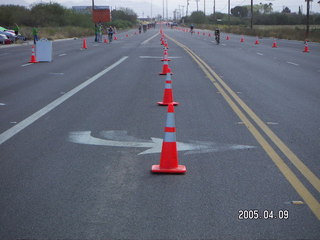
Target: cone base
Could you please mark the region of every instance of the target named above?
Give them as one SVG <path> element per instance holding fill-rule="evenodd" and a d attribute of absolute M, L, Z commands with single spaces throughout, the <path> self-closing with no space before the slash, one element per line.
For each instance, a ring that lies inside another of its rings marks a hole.
<path fill-rule="evenodd" d="M 27 63 L 39 63 L 39 61 L 30 61 Z"/>
<path fill-rule="evenodd" d="M 178 165 L 178 167 L 174 168 L 166 169 L 168 168 L 161 168 L 160 165 L 152 165 L 152 167 L 151 171 L 155 173 L 184 173 L 186 172 L 186 167 L 183 165 Z"/>
<path fill-rule="evenodd" d="M 167 103 L 161 102 L 157 102 L 158 105 L 163 106 L 167 106 L 172 103 L 174 106 L 179 105 L 179 102 L 173 102 Z"/>
<path fill-rule="evenodd" d="M 159 75 L 167 75 L 167 73 L 161 72 L 163 73 L 159 73 Z M 174 74 L 171 72 L 167 72 L 172 75 Z"/>
<path fill-rule="evenodd" d="M 305 52 L 309 53 L 311 51 L 307 50 L 302 51 Z"/>

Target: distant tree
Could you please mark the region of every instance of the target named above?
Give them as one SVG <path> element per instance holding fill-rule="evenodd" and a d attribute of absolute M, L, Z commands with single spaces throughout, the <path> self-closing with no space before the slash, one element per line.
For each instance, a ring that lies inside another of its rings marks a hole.
<path fill-rule="evenodd" d="M 203 24 L 208 22 L 208 20 L 204 13 L 205 12 L 199 11 L 195 11 L 194 13 L 193 11 L 189 18 L 190 22 L 197 24 Z"/>
<path fill-rule="evenodd" d="M 282 13 L 286 14 L 290 14 L 291 12 L 291 10 L 287 7 L 285 7 L 282 11 Z"/>
<path fill-rule="evenodd" d="M 137 19 L 137 15 L 132 9 L 128 8 L 120 8 L 120 9 L 112 11 L 112 21 L 121 20 L 130 21 L 128 22 L 136 23 Z"/>
<path fill-rule="evenodd" d="M 66 20 L 64 15 L 66 11 L 64 7 L 57 3 L 41 3 L 32 6 L 31 11 L 32 18 L 34 25 L 39 26 L 63 26 L 66 24 Z"/>
<path fill-rule="evenodd" d="M 302 15 L 301 5 L 300 7 L 299 5 L 299 9 L 298 14 L 301 15 Z"/>
<path fill-rule="evenodd" d="M 248 11 L 247 7 L 243 6 L 237 6 L 231 9 L 231 13 L 233 16 L 240 17 L 247 17 L 248 15 Z"/>

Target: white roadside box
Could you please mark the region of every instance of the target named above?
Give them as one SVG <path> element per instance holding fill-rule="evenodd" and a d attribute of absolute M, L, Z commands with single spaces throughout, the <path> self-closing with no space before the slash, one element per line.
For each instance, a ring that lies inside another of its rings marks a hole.
<path fill-rule="evenodd" d="M 42 39 L 36 42 L 36 57 L 37 61 L 42 62 L 51 62 L 52 60 L 52 41 L 50 41 L 46 39 Z"/>

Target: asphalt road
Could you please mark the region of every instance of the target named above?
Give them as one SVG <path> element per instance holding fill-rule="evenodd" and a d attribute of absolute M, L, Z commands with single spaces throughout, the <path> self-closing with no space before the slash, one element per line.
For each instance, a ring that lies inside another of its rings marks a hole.
<path fill-rule="evenodd" d="M 240 36 L 234 35 L 227 41 L 223 33 L 220 46 L 215 44 L 212 37 L 187 33 L 180 30 L 164 29 L 168 42 L 174 97 L 180 104 L 175 109 L 178 142 L 211 147 L 197 151 L 179 151 L 179 162 L 187 167 L 187 173 L 183 175 L 151 174 L 151 165 L 159 163 L 160 153 L 143 154 L 149 147 L 138 148 L 136 144 L 152 144 L 151 138 L 163 138 L 167 109 L 156 104 L 163 96 L 165 77 L 157 75 L 162 69 L 163 48 L 160 44 L 159 27 L 140 35 L 131 31 L 119 34 L 119 40 L 109 44 L 93 42 L 93 38 L 88 38 L 88 49 L 82 50 L 82 39 L 53 42 L 53 62 L 47 63 L 27 64 L 31 54 L 31 46 L 0 48 L 0 160 L 0 239 L 320 239 L 320 187 L 319 183 L 320 129 L 320 65 L 320 44 L 309 44 L 310 53 L 303 53 L 303 42 L 278 40 L 278 48 L 272 48 L 273 39 L 260 39 L 260 45 L 254 45 L 255 38 L 245 36 L 245 42 L 240 44 Z M 87 133 L 102 144 L 96 144 L 87 136 L 80 145 L 71 136 Z M 252 219 L 258 211 L 258 219 Z"/>

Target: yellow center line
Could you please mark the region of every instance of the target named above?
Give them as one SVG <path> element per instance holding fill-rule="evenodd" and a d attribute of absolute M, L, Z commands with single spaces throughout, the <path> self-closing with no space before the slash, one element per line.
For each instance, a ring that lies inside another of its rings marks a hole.
<path fill-rule="evenodd" d="M 179 42 L 167 36 L 171 40 L 184 49 L 194 60 L 200 67 L 224 98 L 232 109 L 238 116 L 275 164 L 289 182 L 310 208 L 320 221 L 320 204 L 317 200 L 303 184 L 276 152 L 272 147 L 245 115 L 227 93 L 228 92 L 234 99 L 252 119 L 267 135 L 306 178 L 319 192 L 320 188 L 319 180 L 307 167 L 265 124 L 228 86 L 204 61 L 188 48 Z"/>

